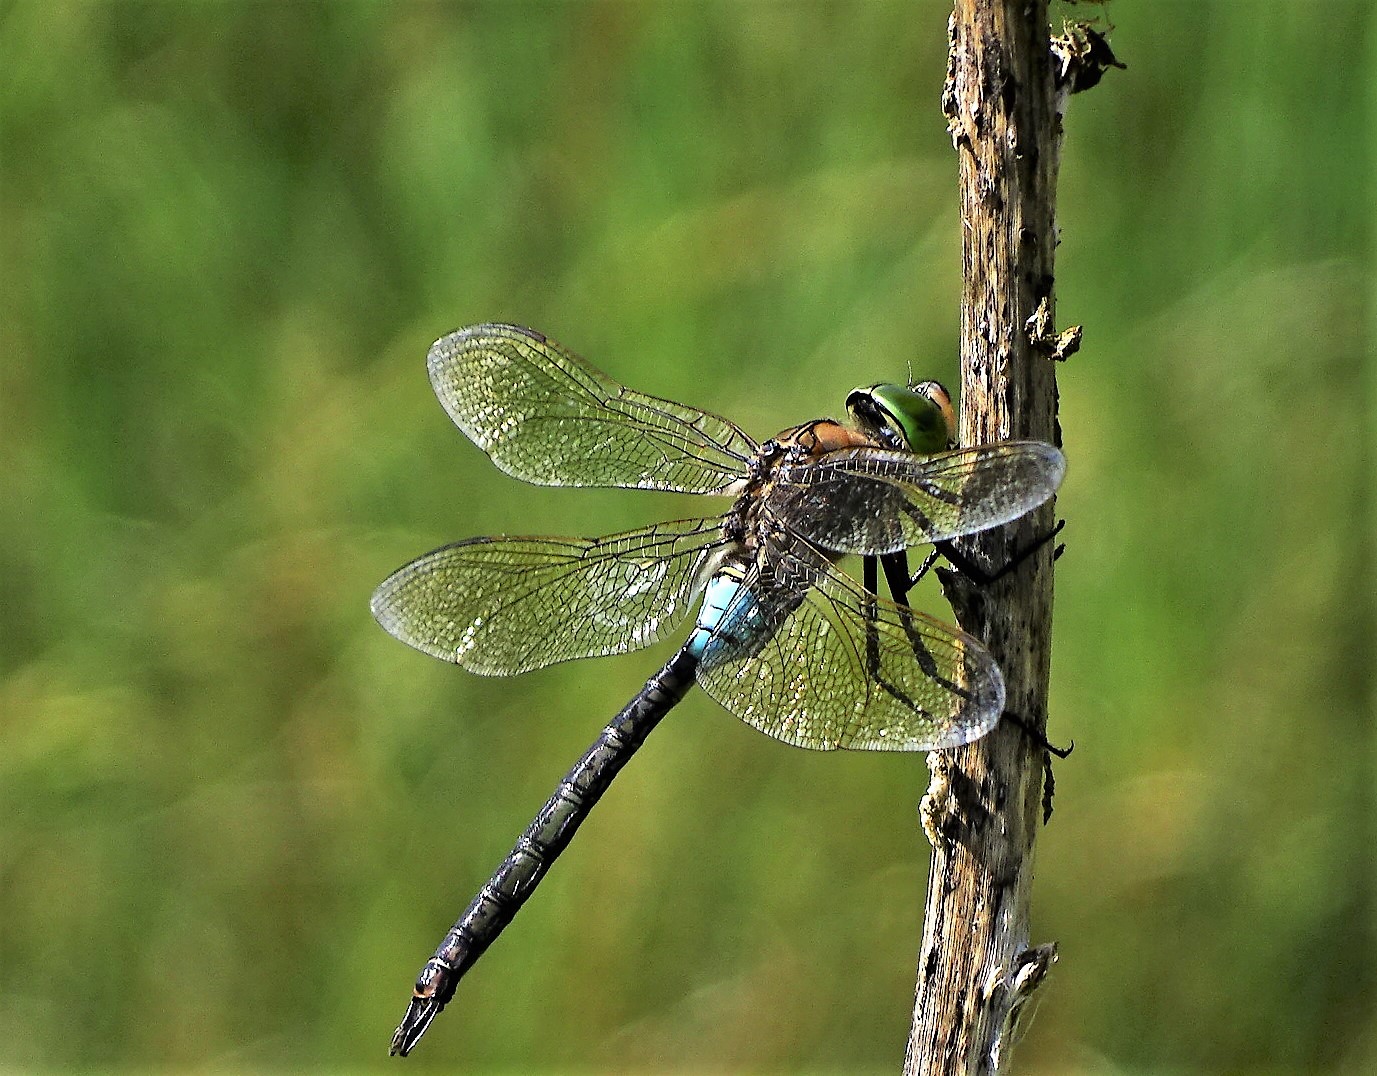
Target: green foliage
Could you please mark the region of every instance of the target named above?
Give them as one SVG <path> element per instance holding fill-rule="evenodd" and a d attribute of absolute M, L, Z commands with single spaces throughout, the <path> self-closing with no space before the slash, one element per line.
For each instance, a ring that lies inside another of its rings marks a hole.
<path fill-rule="evenodd" d="M 851 386 L 915 374 L 954 383 L 959 260 L 954 158 L 936 100 L 945 68 L 946 10 L 936 3 L 158 4 L 18 1 L 0 12 L 0 1066 L 28 1068 L 353 1066 L 380 1061 L 416 970 L 558 777 L 663 655 L 648 653 L 489 682 L 410 653 L 378 630 L 366 612 L 370 589 L 400 562 L 443 541 L 486 532 L 596 534 L 695 510 L 683 498 L 527 488 L 501 476 L 446 421 L 424 377 L 427 344 L 458 324 L 506 318 L 539 327 L 636 388 L 718 410 L 758 435 L 841 407 Z M 1367 1070 L 1374 1057 L 1372 443 L 1371 261 L 1373 24 L 1366 4 L 1121 3 L 1109 6 L 1124 70 L 1071 104 L 1060 192 L 1059 320 L 1086 324 L 1085 346 L 1061 371 L 1068 551 L 1058 567 L 1052 735 L 1079 748 L 1058 770 L 1057 814 L 1041 841 L 1034 940 L 1059 939 L 1063 955 L 1019 1059 L 1031 1071 Z M 905 1037 L 926 863 L 914 812 L 928 775 L 921 757 L 815 756 L 771 743 L 697 696 L 656 732 L 536 898 L 470 977 L 414 1058 L 478 1069 L 893 1071 Z"/>

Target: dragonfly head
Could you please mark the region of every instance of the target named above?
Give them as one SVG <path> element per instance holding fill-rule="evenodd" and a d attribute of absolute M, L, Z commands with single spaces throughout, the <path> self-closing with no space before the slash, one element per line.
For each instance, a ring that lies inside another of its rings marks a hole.
<path fill-rule="evenodd" d="M 954 445 L 956 428 L 955 415 L 949 393 L 938 381 L 924 381 L 907 387 L 893 384 L 880 384 L 854 389 L 847 397 L 846 406 L 857 428 L 889 446 L 925 455 L 944 451 Z"/>

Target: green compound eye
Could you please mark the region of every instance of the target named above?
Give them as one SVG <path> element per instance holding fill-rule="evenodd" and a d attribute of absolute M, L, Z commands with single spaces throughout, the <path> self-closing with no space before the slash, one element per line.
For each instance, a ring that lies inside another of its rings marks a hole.
<path fill-rule="evenodd" d="M 909 387 L 884 383 L 855 389 L 847 397 L 846 406 L 858 428 L 888 445 L 924 455 L 941 452 L 951 447 L 955 439 L 955 417 L 949 392 L 938 381 L 925 381 Z"/>

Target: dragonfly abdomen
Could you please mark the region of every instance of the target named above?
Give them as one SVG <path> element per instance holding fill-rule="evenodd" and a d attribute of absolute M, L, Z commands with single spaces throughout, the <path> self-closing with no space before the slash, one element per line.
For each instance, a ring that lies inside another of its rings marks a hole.
<path fill-rule="evenodd" d="M 563 779 L 504 860 L 445 937 L 418 977 L 408 1009 L 392 1040 L 392 1054 L 406 1054 L 453 995 L 461 977 L 513 919 L 610 784 L 653 729 L 693 684 L 699 658 L 685 645 L 618 714 Z"/>

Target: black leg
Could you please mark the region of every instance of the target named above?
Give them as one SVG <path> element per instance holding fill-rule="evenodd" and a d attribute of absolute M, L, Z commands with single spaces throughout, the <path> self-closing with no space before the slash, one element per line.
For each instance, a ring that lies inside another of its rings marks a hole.
<path fill-rule="evenodd" d="M 1044 826 L 1048 823 L 1052 814 L 1055 783 L 1052 760 L 1054 756 L 1059 759 L 1064 759 L 1070 755 L 1074 748 L 1074 740 L 1065 748 L 1060 748 L 1052 744 L 1043 732 L 1017 714 L 1006 710 L 1001 716 L 1012 723 L 1041 750 L 1043 777 L 1043 790 L 1042 801 Z"/>
<path fill-rule="evenodd" d="M 915 578 L 920 578 L 934 558 L 930 556 L 916 577 L 911 578 L 908 571 L 906 551 L 901 550 L 896 553 L 882 556 L 878 558 L 884 570 L 886 583 L 895 602 L 899 607 L 899 616 L 913 654 L 921 669 L 929 678 L 959 697 L 969 698 L 969 691 L 942 676 L 932 655 L 914 624 L 911 611 L 907 603 L 907 596 Z M 876 681 L 897 697 L 896 689 L 886 683 L 876 675 Z"/>
<path fill-rule="evenodd" d="M 934 546 L 917 569 L 908 580 L 908 587 L 916 585 L 933 567 L 940 556 L 944 555 L 940 544 Z"/>
<path fill-rule="evenodd" d="M 865 588 L 872 596 L 878 594 L 877 560 L 884 570 L 886 584 L 895 602 L 906 609 L 908 592 L 932 569 L 939 556 L 946 558 L 956 570 L 980 586 L 987 585 L 1011 572 L 1036 551 L 1054 539 L 1065 527 L 1065 520 L 1059 520 L 1052 529 L 1015 554 L 999 569 L 991 574 L 960 553 L 950 541 L 936 543 L 915 572 L 909 575 L 906 550 L 877 557 L 863 557 L 863 580 Z M 1074 748 L 1074 742 L 1062 749 L 1051 743 L 1043 732 L 1014 712 L 1005 710 L 1002 715 L 1044 752 L 1044 786 L 1043 795 L 1044 825 L 1051 816 L 1054 783 L 1051 758 L 1067 758 Z M 905 623 L 915 657 L 925 672 L 952 690 L 960 690 L 936 676 L 935 664 L 923 643 L 909 624 Z M 881 687 L 902 698 L 879 674 L 878 643 L 872 626 L 867 632 L 867 663 L 872 677 Z M 1053 560 L 1059 558 L 1065 547 L 1059 544 L 1053 549 Z"/>
<path fill-rule="evenodd" d="M 1070 755 L 1074 749 L 1074 740 L 1065 748 L 1060 748 L 1051 743 L 1043 732 L 1035 727 L 1032 723 L 1012 711 L 1005 710 L 1002 715 L 1003 719 L 1009 721 L 1017 727 L 1037 746 L 1060 759 L 1064 759 Z"/>
<path fill-rule="evenodd" d="M 864 556 L 863 561 L 863 584 L 865 589 L 873 595 L 878 594 L 878 562 L 875 556 Z"/>
<path fill-rule="evenodd" d="M 981 586 L 987 585 L 1010 573 L 1023 563 L 1027 558 L 1056 537 L 1065 526 L 1065 520 L 1060 520 L 1052 529 L 1015 553 L 1003 566 L 993 572 L 986 571 L 959 551 L 951 541 L 936 542 L 934 549 L 944 557 L 964 576 Z M 927 561 L 911 582 L 915 582 L 932 566 Z M 1053 560 L 1059 558 L 1065 548 L 1062 543 L 1054 547 Z"/>
<path fill-rule="evenodd" d="M 1043 764 L 1043 792 L 1042 801 L 1044 826 L 1049 823 L 1053 812 L 1053 804 L 1055 789 L 1055 781 L 1051 753 L 1044 751 L 1042 756 Z"/>
<path fill-rule="evenodd" d="M 878 596 L 878 565 L 882 559 L 885 565 L 885 573 L 892 591 L 896 570 L 901 577 L 906 577 L 906 567 L 892 568 L 889 557 L 881 558 L 866 556 L 863 560 L 863 582 L 868 595 L 867 607 L 865 615 L 866 629 L 865 639 L 867 672 L 871 679 L 890 695 L 902 703 L 922 713 L 920 707 L 895 685 L 885 678 L 882 671 L 878 634 L 875 627 Z M 926 668 L 935 668 L 925 649 L 915 652 L 921 665 L 926 657 Z M 895 555 L 902 559 L 903 553 Z M 896 598 L 901 604 L 903 598 Z"/>
<path fill-rule="evenodd" d="M 908 570 L 907 553 L 904 549 L 877 559 L 883 568 L 886 584 L 894 601 L 901 605 L 907 605 L 907 596 L 915 580 L 910 578 Z"/>

